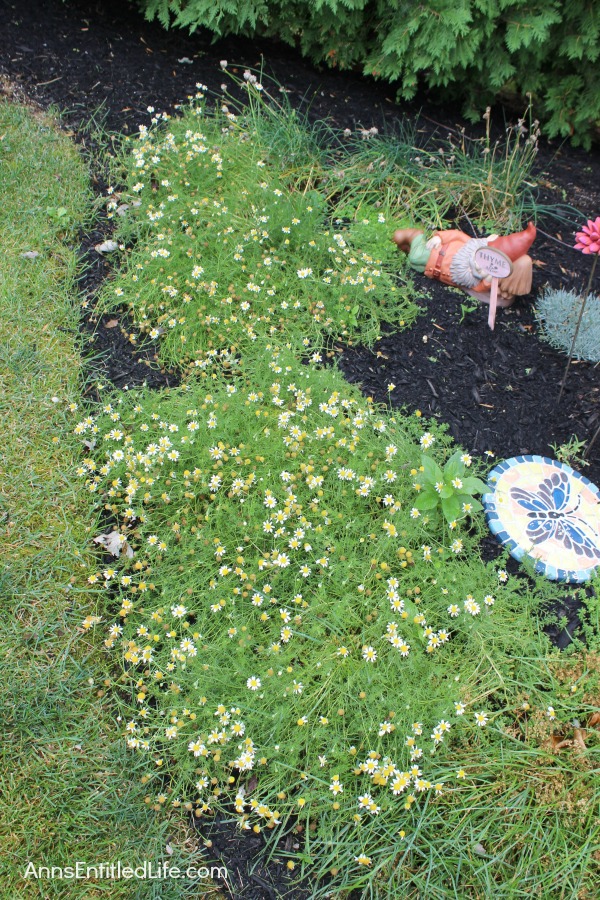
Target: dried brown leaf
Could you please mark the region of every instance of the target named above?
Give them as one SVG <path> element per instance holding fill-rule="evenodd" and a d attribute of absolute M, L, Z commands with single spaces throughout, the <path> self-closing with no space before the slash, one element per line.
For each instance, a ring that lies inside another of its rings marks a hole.
<path fill-rule="evenodd" d="M 252 775 L 248 782 L 246 786 L 246 792 L 251 793 L 257 787 L 258 781 L 256 775 Z"/>

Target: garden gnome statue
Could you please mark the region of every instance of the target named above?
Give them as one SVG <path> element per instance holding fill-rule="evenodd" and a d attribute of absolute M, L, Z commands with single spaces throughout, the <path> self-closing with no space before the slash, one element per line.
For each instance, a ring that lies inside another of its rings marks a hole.
<path fill-rule="evenodd" d="M 422 230 L 413 228 L 396 230 L 392 239 L 408 257 L 410 265 L 418 271 L 445 284 L 463 288 L 483 302 L 489 302 L 491 278 L 479 269 L 475 261 L 475 252 L 482 247 L 489 247 L 499 251 L 509 258 L 512 264 L 512 274 L 498 280 L 498 305 L 504 307 L 511 305 L 515 297 L 528 294 L 532 284 L 532 259 L 527 253 L 536 236 L 536 227 L 530 222 L 525 230 L 505 236 L 491 235 L 486 238 L 472 238 L 458 230 L 437 231 L 428 241 Z"/>

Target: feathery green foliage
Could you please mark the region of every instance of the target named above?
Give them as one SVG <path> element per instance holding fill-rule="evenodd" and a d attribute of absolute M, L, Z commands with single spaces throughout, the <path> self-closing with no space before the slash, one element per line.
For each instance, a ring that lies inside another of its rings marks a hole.
<path fill-rule="evenodd" d="M 140 137 L 129 145 L 127 189 L 120 198 L 134 203 L 118 230 L 119 239 L 130 246 L 116 283 L 107 284 L 102 302 L 109 307 L 127 303 L 144 338 L 160 342 L 162 358 L 170 363 L 204 367 L 218 356 L 248 358 L 267 338 L 293 342 L 300 348 L 317 348 L 326 337 L 376 341 L 383 323 L 402 325 L 414 320 L 418 310 L 410 298 L 407 279 L 396 277 L 397 263 L 380 259 L 379 246 L 390 247 L 387 207 L 364 209 L 351 228 L 339 222 L 317 175 L 324 173 L 318 154 L 307 157 L 311 165 L 301 168 L 291 140 L 286 151 L 273 146 L 267 138 L 281 128 L 281 116 L 275 128 L 267 104 L 259 100 L 270 127 L 266 129 L 257 110 L 237 116 L 229 110 L 204 108 L 204 92 L 200 91 L 182 117 L 168 121 L 168 130 L 142 128 Z M 362 249 L 360 229 L 368 227 L 373 251 L 373 255 Z M 297 137 L 299 126 L 290 123 L 277 140 Z M 118 206 L 117 200 L 110 196 L 109 213 Z"/>
<path fill-rule="evenodd" d="M 600 745 L 594 732 L 582 761 L 551 755 L 553 728 L 589 719 L 600 673 L 592 653 L 586 677 L 578 681 L 576 659 L 561 666 L 535 621 L 549 588 L 540 576 L 529 583 L 479 561 L 475 547 L 484 524 L 480 514 L 473 517 L 474 530 L 445 525 L 414 508 L 421 447 L 437 441 L 439 462 L 448 458 L 448 440 L 441 432 L 421 432 L 419 419 L 393 415 L 368 403 L 334 371 L 300 363 L 291 352 L 267 344 L 241 375 L 212 378 L 206 373 L 177 390 L 108 396 L 96 415 L 80 422 L 79 434 L 96 431 L 98 446 L 78 471 L 99 505 L 108 505 L 115 519 L 114 543 L 123 549 L 113 564 L 89 574 L 100 593 L 110 590 L 112 617 L 100 625 L 113 661 L 122 666 L 120 697 L 123 735 L 136 761 L 145 761 L 148 796 L 180 800 L 200 817 L 224 809 L 244 829 L 264 832 L 268 840 L 290 835 L 288 859 L 310 876 L 334 878 L 313 886 L 315 898 L 335 888 L 360 890 L 359 897 L 388 897 L 391 878 L 399 896 L 439 895 L 450 884 L 458 896 L 509 896 L 525 876 L 543 893 L 555 885 L 568 858 L 568 889 L 583 888 L 592 876 L 591 845 L 598 836 L 589 772 Z M 567 856 L 548 865 L 546 849 L 558 843 Z M 557 834 L 548 841 L 548 816 Z"/>

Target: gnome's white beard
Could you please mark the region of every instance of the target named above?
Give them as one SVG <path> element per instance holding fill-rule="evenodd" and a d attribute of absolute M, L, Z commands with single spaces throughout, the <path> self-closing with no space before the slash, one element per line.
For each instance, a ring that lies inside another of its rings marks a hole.
<path fill-rule="evenodd" d="M 457 285 L 467 288 L 474 288 L 482 279 L 485 273 L 481 272 L 477 267 L 474 260 L 475 252 L 481 247 L 486 247 L 490 238 L 484 238 L 478 239 L 472 238 L 460 249 L 456 253 L 451 261 L 450 270 L 450 275 L 453 282 Z"/>

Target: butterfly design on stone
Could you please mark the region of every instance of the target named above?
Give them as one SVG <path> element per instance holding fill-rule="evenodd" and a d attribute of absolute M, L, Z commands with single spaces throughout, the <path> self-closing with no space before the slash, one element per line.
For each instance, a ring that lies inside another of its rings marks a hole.
<path fill-rule="evenodd" d="M 529 521 L 526 530 L 528 536 L 535 545 L 552 539 L 561 543 L 565 549 L 590 560 L 600 561 L 600 536 L 586 520 L 576 515 L 581 499 L 579 494 L 575 505 L 571 505 L 571 483 L 566 473 L 561 471 L 554 473 L 540 482 L 537 491 L 515 488 L 510 489 L 510 497 L 526 510 Z"/>

